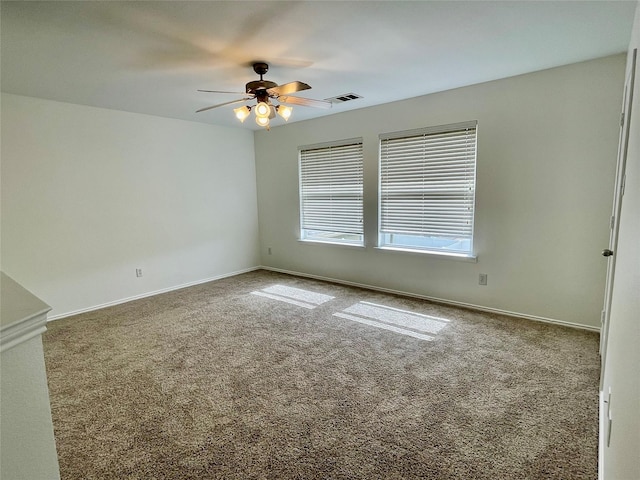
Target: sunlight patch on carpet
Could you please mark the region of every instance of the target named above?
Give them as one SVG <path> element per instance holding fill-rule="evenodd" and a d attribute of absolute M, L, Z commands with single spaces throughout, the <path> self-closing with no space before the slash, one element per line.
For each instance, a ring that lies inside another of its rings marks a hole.
<path fill-rule="evenodd" d="M 429 341 L 433 339 L 437 333 L 445 327 L 449 321 L 447 319 L 435 317 L 377 304 L 362 301 L 343 310 L 342 312 L 334 313 L 335 316 L 353 321 L 424 340 Z"/>
<path fill-rule="evenodd" d="M 322 304 L 335 298 L 332 296 L 302 289 L 276 284 L 258 291 L 251 292 L 251 294 L 281 301 L 309 309 L 313 309 Z"/>

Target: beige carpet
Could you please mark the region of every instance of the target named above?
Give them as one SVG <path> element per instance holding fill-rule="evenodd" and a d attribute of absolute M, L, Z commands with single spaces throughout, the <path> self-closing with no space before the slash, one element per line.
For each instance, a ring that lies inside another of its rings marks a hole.
<path fill-rule="evenodd" d="M 591 479 L 597 478 L 598 336 L 594 333 L 455 308 L 412 299 L 264 271 L 258 271 L 49 323 L 44 342 L 53 418 L 63 479 Z"/>

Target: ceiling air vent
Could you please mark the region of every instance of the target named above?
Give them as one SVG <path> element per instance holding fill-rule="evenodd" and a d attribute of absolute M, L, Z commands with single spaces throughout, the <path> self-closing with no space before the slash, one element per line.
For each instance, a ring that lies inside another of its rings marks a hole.
<path fill-rule="evenodd" d="M 354 93 L 346 93 L 348 94 L 344 94 L 329 98 L 325 99 L 325 100 L 330 102 L 333 103 L 342 103 L 362 98 L 364 97 Z"/>

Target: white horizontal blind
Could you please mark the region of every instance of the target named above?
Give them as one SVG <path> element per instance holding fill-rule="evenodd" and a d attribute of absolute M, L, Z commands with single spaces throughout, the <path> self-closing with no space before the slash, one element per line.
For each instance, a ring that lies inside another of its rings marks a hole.
<path fill-rule="evenodd" d="M 300 180 L 301 226 L 303 238 L 309 238 L 308 231 L 325 232 L 325 239 L 336 240 L 341 235 L 358 235 L 358 243 L 362 243 L 363 227 L 363 164 L 362 139 L 355 139 L 342 143 L 316 147 L 301 147 L 300 152 Z"/>
<path fill-rule="evenodd" d="M 427 237 L 440 237 L 463 240 L 471 240 L 473 234 L 476 158 L 476 121 L 418 130 L 381 135 L 380 152 L 380 227 L 381 239 L 387 234 L 413 235 Z"/>

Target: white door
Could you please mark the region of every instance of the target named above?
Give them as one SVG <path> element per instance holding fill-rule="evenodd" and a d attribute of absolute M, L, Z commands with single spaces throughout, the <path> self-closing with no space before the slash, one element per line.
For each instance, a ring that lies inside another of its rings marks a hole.
<path fill-rule="evenodd" d="M 619 226 L 619 218 L 624 194 L 625 174 L 629 135 L 632 101 L 635 77 L 637 49 L 633 51 L 631 68 L 625 83 L 623 102 L 623 110 L 621 115 L 619 144 L 613 206 L 613 210 L 610 225 L 610 237 L 608 249 L 603 250 L 602 255 L 608 258 L 604 304 L 602 314 L 602 320 L 600 342 L 601 366 L 601 389 L 605 365 L 610 314 L 616 258 L 615 254 L 617 246 Z"/>

